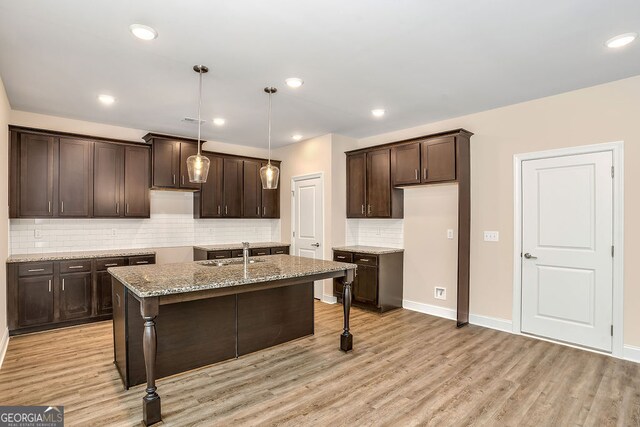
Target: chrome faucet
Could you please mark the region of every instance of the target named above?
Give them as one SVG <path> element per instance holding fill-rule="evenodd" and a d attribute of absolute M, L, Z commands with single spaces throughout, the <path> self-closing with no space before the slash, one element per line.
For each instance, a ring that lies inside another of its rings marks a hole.
<path fill-rule="evenodd" d="M 249 261 L 249 242 L 242 242 L 243 250 L 243 262 L 245 270 L 246 271 Z"/>

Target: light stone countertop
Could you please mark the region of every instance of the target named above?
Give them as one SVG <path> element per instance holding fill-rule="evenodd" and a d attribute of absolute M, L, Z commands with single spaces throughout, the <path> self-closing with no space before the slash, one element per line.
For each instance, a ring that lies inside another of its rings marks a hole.
<path fill-rule="evenodd" d="M 136 295 L 141 298 L 199 291 L 222 288 L 240 286 L 248 284 L 273 281 L 358 268 L 355 264 L 345 263 L 284 255 L 270 255 L 272 256 L 251 257 L 255 262 L 249 265 L 245 276 L 242 260 L 231 259 L 220 261 L 213 260 L 183 263 L 135 266 L 111 267 L 107 271 Z M 220 262 L 225 266 L 217 266 Z"/>
<path fill-rule="evenodd" d="M 242 243 L 235 243 L 231 244 L 227 244 L 205 245 L 195 245 L 193 249 L 198 249 L 206 251 L 231 250 L 243 249 Z M 290 243 L 274 242 L 261 242 L 257 243 L 250 243 L 250 248 L 260 248 L 283 247 L 291 247 Z"/>
<path fill-rule="evenodd" d="M 146 255 L 155 255 L 156 251 L 145 249 L 123 249 L 121 250 L 106 250 L 86 251 L 64 252 L 58 252 L 35 254 L 18 254 L 10 255 L 7 259 L 6 263 L 36 262 L 47 261 L 54 261 L 80 259 L 104 258 L 111 257 L 124 257 Z"/>
<path fill-rule="evenodd" d="M 375 254 L 379 255 L 382 254 L 404 252 L 404 249 L 382 247 L 368 246 L 354 245 L 356 246 L 333 247 L 332 249 L 335 251 L 341 251 L 358 253 Z"/>

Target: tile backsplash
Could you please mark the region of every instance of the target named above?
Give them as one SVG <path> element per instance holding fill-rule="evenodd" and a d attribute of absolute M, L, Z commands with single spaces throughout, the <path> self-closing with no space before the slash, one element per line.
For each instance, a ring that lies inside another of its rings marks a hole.
<path fill-rule="evenodd" d="M 377 246 L 397 248 L 403 248 L 404 242 L 403 234 L 404 234 L 403 219 L 346 219 L 346 245 L 356 245 Z"/>
<path fill-rule="evenodd" d="M 152 192 L 151 215 L 150 219 L 10 219 L 10 254 L 16 254 L 135 248 L 188 246 L 196 244 L 234 243 L 244 241 L 259 242 L 280 241 L 280 219 L 194 219 L 192 212 L 192 194 L 178 193 Z"/>

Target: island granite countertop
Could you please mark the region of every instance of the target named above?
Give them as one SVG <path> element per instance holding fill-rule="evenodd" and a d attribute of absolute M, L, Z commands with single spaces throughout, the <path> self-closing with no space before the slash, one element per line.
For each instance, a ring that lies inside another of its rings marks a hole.
<path fill-rule="evenodd" d="M 137 296 L 143 298 L 239 286 L 248 284 L 280 280 L 351 269 L 356 269 L 357 265 L 353 264 L 285 255 L 270 255 L 250 258 L 255 261 L 249 265 L 245 276 L 242 260 L 233 259 L 218 261 L 213 260 L 192 262 L 154 265 L 111 267 L 107 271 Z"/>
<path fill-rule="evenodd" d="M 203 245 L 194 245 L 193 248 L 205 251 L 233 250 L 243 249 L 242 243 L 233 243 L 231 244 L 225 244 Z M 292 245 L 289 243 L 275 242 L 257 242 L 255 243 L 250 243 L 250 248 L 261 248 L 284 247 L 289 247 Z"/>
<path fill-rule="evenodd" d="M 379 255 L 384 254 L 393 253 L 404 252 L 404 249 L 383 247 L 367 246 L 357 245 L 352 246 L 336 247 L 331 248 L 336 251 L 340 251 L 360 253 L 373 254 Z"/>
<path fill-rule="evenodd" d="M 54 261 L 80 259 L 106 258 L 111 257 L 125 257 L 145 255 L 154 255 L 157 253 L 153 250 L 145 249 L 124 249 L 120 250 L 104 250 L 86 251 L 64 252 L 58 252 L 34 254 L 18 254 L 10 255 L 7 259 L 6 263 L 38 262 L 45 261 Z"/>

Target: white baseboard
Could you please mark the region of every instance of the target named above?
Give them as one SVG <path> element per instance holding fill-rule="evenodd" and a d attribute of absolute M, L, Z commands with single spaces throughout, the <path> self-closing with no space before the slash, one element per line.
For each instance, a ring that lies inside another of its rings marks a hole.
<path fill-rule="evenodd" d="M 456 310 L 448 308 L 427 304 L 413 301 L 409 300 L 403 300 L 402 304 L 403 308 L 422 313 L 436 316 L 441 317 L 452 320 L 456 320 Z"/>
<path fill-rule="evenodd" d="M 623 352 L 623 359 L 631 361 L 638 363 L 640 363 L 640 347 L 633 346 L 629 345 L 624 345 Z"/>
<path fill-rule="evenodd" d="M 337 302 L 337 297 L 336 297 L 332 295 L 323 294 L 322 301 L 322 302 L 330 304 L 336 304 Z"/>
<path fill-rule="evenodd" d="M 470 314 L 469 317 L 469 323 L 475 325 L 506 332 L 513 333 L 513 328 L 512 321 L 504 319 L 496 318 L 482 315 Z"/>
<path fill-rule="evenodd" d="M 0 367 L 1 369 L 8 346 L 9 340 L 9 332 L 7 327 L 3 332 L 2 337 L 0 340 Z"/>

